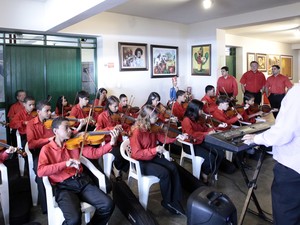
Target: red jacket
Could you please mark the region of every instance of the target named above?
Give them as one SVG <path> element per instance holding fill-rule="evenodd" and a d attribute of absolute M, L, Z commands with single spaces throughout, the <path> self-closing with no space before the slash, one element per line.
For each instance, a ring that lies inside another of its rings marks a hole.
<path fill-rule="evenodd" d="M 173 115 L 177 117 L 179 121 L 182 121 L 186 110 L 183 106 L 183 105 L 178 103 L 176 100 L 175 103 L 173 105 Z"/>
<path fill-rule="evenodd" d="M 20 111 L 24 109 L 24 105 L 18 101 L 19 102 L 15 102 L 17 103 L 12 104 L 9 110 L 7 117 L 9 117 L 9 118 L 11 121 L 14 116 L 16 114 Z"/>
<path fill-rule="evenodd" d="M 22 134 L 26 134 L 26 126 L 24 122 L 27 122 L 34 118 L 31 114 L 26 111 L 24 107 L 21 111 L 20 111 L 15 115 L 10 123 L 10 128 L 14 129 L 18 129 L 19 133 Z"/>

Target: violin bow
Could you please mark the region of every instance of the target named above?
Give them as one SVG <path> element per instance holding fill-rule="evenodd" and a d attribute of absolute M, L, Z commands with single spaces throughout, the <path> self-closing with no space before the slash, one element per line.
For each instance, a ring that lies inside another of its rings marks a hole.
<path fill-rule="evenodd" d="M 88 126 L 90 119 L 90 117 L 92 109 L 90 108 L 89 114 L 87 122 L 83 136 L 83 140 L 81 144 L 79 156 L 79 160 L 78 158 L 79 161 L 82 156 L 82 154 L 85 142 L 87 132 Z M 79 171 L 76 171 L 76 177 L 78 172 Z"/>

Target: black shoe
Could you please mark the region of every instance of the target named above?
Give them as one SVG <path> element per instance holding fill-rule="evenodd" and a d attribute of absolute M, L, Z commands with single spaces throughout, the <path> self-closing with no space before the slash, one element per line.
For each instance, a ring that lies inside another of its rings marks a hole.
<path fill-rule="evenodd" d="M 179 202 L 178 203 L 174 202 L 170 203 L 167 203 L 163 201 L 162 200 L 161 204 L 163 207 L 167 209 L 167 210 L 173 214 L 178 215 L 185 215 L 185 211 L 184 210 Z"/>

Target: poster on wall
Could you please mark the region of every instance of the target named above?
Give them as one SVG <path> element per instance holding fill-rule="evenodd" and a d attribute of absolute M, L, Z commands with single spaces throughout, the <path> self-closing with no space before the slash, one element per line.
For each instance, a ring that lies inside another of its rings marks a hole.
<path fill-rule="evenodd" d="M 281 60 L 281 66 L 280 73 L 286 76 L 291 80 L 293 79 L 293 72 L 292 74 L 293 66 L 293 57 L 291 56 L 286 55 L 282 55 L 280 56 Z"/>
<path fill-rule="evenodd" d="M 268 75 L 272 75 L 272 65 L 279 65 L 280 67 L 280 56 L 278 55 L 268 55 L 268 63 L 267 67 Z"/>

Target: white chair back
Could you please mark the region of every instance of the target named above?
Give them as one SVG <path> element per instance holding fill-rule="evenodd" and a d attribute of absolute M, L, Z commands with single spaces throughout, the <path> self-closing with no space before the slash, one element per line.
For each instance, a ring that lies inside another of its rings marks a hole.
<path fill-rule="evenodd" d="M 195 153 L 193 144 L 179 139 L 176 140 L 182 144 L 182 147 L 180 161 L 180 165 L 182 166 L 185 158 L 189 159 L 192 161 L 192 165 L 193 175 L 194 176 L 198 179 L 200 178 L 201 168 L 203 161 L 204 163 L 204 158 L 200 157 L 201 156 L 196 156 Z M 189 146 L 190 152 L 190 154 L 186 153 L 183 148 L 184 145 Z"/>
<path fill-rule="evenodd" d="M 18 159 L 20 174 L 22 176 L 24 176 L 25 164 L 25 160 L 19 153 L 18 155 Z M 16 132 L 17 146 L 19 149 L 23 149 L 22 145 L 21 138 L 19 131 L 17 130 Z"/>

